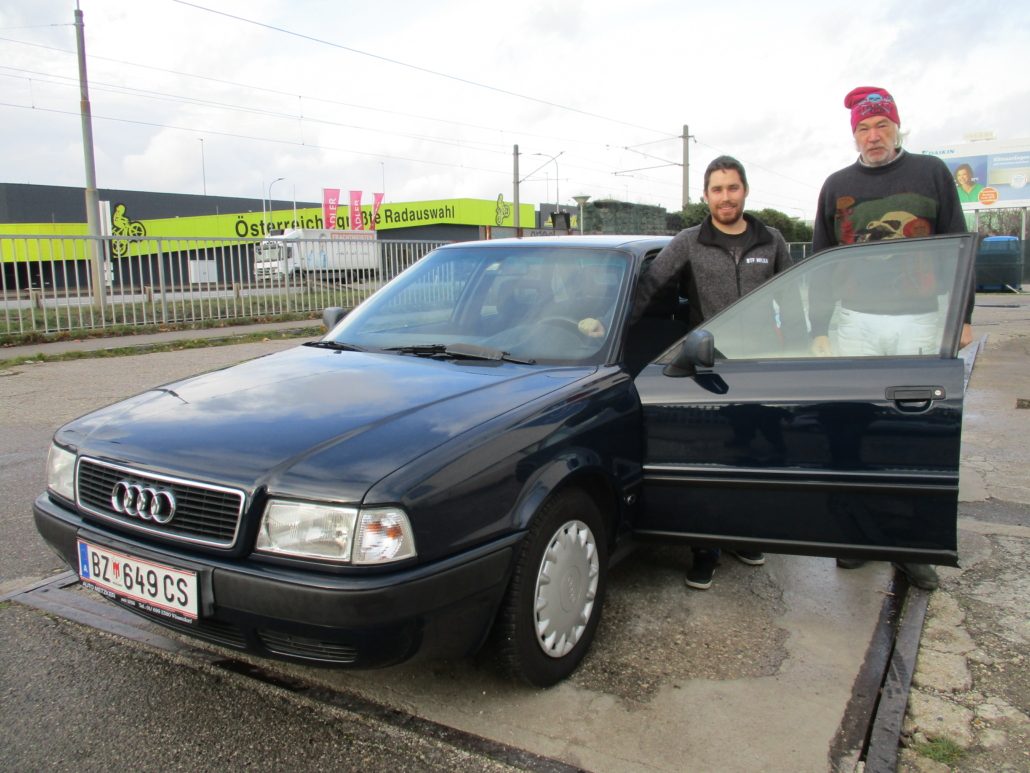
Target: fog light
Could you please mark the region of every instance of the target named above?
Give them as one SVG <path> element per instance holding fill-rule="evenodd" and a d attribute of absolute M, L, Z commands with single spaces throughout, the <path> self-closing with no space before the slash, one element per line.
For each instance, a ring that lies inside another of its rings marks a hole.
<path fill-rule="evenodd" d="M 404 511 L 398 508 L 385 508 L 361 511 L 354 551 L 353 564 L 375 564 L 401 560 L 415 556 L 416 552 L 411 526 Z"/>
<path fill-rule="evenodd" d="M 352 541 L 357 510 L 353 508 L 295 502 L 271 500 L 266 507 L 256 543 L 256 550 L 276 554 L 345 562 L 350 560 Z"/>

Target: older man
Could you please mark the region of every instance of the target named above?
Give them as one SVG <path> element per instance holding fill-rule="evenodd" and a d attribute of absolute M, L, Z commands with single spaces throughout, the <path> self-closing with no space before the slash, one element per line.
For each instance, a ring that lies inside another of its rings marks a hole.
<path fill-rule="evenodd" d="M 856 242 L 967 232 L 966 224 L 953 179 L 945 163 L 935 156 L 910 154 L 903 149 L 898 107 L 886 89 L 862 86 L 849 92 L 844 105 L 850 110 L 852 131 L 859 156 L 855 163 L 832 174 L 823 185 L 818 202 L 813 245 L 815 253 L 832 246 Z M 826 356 L 898 355 L 928 353 L 935 343 L 923 318 L 937 313 L 936 295 L 904 298 L 888 293 L 854 291 L 838 299 L 830 290 L 830 276 L 812 288 L 811 315 L 814 353 Z M 848 324 L 883 335 L 845 335 L 840 351 L 832 352 L 828 335 L 829 324 L 837 299 L 848 312 Z M 970 322 L 974 300 L 970 292 L 962 335 L 962 347 L 972 341 Z M 874 337 L 887 342 L 880 351 L 869 348 Z M 864 299 L 860 308 L 847 305 L 861 295 Z M 889 276 L 869 277 L 889 283 Z"/>
<path fill-rule="evenodd" d="M 967 232 L 966 224 L 953 177 L 944 162 L 935 156 L 910 154 L 903 149 L 898 108 L 892 96 L 880 87 L 859 87 L 845 97 L 845 107 L 850 110 L 852 132 L 859 157 L 855 163 L 830 175 L 824 184 L 819 197 L 813 245 L 813 251 L 847 243 Z M 810 290 L 810 312 L 814 354 L 826 356 L 936 355 L 937 294 L 933 292 L 907 293 L 896 290 L 905 284 L 890 272 L 902 269 L 885 265 L 883 271 L 863 277 L 863 282 L 880 283 L 883 287 L 833 287 L 833 278 L 826 274 L 814 276 Z M 921 564 L 898 564 L 916 586 L 935 589 L 939 582 L 934 568 Z M 971 319 L 974 295 L 970 286 L 961 340 L 962 347 L 972 341 Z M 842 313 L 838 328 L 837 352 L 832 350 L 828 332 L 836 301 L 840 300 Z M 862 560 L 838 559 L 838 566 L 849 569 L 862 565 Z"/>

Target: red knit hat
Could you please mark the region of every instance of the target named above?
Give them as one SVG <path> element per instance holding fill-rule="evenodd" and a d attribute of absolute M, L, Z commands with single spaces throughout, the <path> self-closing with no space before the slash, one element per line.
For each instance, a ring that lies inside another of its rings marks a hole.
<path fill-rule="evenodd" d="M 892 97 L 886 90 L 876 87 L 859 87 L 852 90 L 845 98 L 844 105 L 851 110 L 851 125 L 853 134 L 859 122 L 871 117 L 881 115 L 900 125 L 897 107 Z"/>

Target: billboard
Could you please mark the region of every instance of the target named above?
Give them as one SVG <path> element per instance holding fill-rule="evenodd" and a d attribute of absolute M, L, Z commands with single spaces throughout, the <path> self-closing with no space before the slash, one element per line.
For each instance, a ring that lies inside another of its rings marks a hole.
<path fill-rule="evenodd" d="M 324 229 L 329 224 L 324 224 L 322 208 L 301 208 L 297 210 L 277 210 L 269 213 L 253 212 L 137 220 L 123 203 L 115 202 L 112 208 L 112 234 L 140 237 L 178 239 L 263 238 L 273 231 L 291 228 Z M 503 195 L 496 200 L 454 199 L 391 203 L 376 201 L 355 211 L 353 225 L 351 210 L 347 207 L 337 209 L 335 225 L 337 229 L 358 230 L 359 223 L 364 229 L 383 231 L 381 238 L 390 239 L 389 229 L 439 224 L 514 226 L 514 206 L 503 201 Z M 42 236 L 84 236 L 88 233 L 86 223 L 0 223 L 0 262 L 35 260 L 40 254 L 38 240 L 26 240 L 15 250 L 15 241 L 9 238 L 23 235 Z M 534 204 L 520 204 L 521 222 L 533 223 L 535 218 Z M 53 255 L 53 260 L 82 259 L 74 250 L 80 249 L 69 244 L 67 256 Z M 148 241 L 145 251 L 152 249 L 153 243 Z"/>
<path fill-rule="evenodd" d="M 947 164 L 955 182 L 963 209 L 967 210 L 1030 207 L 1030 139 L 996 140 L 925 149 L 922 153 L 939 157 Z"/>

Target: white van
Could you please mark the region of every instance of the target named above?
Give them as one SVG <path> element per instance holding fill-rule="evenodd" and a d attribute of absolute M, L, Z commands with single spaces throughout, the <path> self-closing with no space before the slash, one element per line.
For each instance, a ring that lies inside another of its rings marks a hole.
<path fill-rule="evenodd" d="M 312 229 L 286 229 L 255 245 L 254 272 L 255 278 L 299 278 L 304 275 L 314 275 L 337 281 L 348 282 L 376 278 L 379 270 L 379 254 L 376 231 Z"/>

